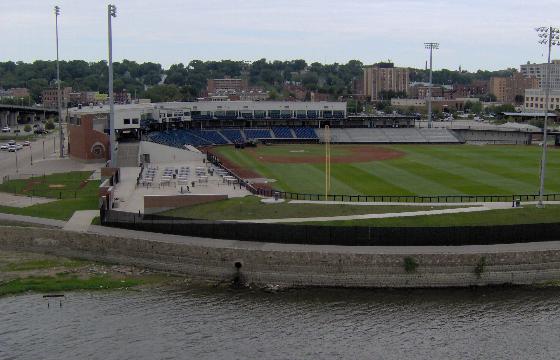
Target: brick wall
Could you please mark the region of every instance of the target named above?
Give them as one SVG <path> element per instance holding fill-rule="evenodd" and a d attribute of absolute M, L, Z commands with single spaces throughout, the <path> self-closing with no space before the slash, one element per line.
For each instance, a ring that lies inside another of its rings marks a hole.
<path fill-rule="evenodd" d="M 109 138 L 107 134 L 97 131 L 93 129 L 93 115 L 85 115 L 80 118 L 79 125 L 73 124 L 68 124 L 69 140 L 69 152 L 70 156 L 81 160 L 90 161 L 97 161 L 108 160 L 110 157 L 109 144 Z"/>

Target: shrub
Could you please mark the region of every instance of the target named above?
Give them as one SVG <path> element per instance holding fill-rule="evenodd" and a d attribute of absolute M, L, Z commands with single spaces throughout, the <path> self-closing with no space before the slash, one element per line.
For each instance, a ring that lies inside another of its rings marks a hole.
<path fill-rule="evenodd" d="M 414 258 L 410 257 L 405 257 L 404 260 L 404 267 L 406 272 L 409 273 L 414 273 L 416 270 L 419 264 L 418 263 Z"/>
<path fill-rule="evenodd" d="M 485 269 L 486 263 L 486 259 L 484 256 L 480 258 L 476 265 L 474 270 L 475 274 L 478 278 L 480 278 Z"/>
<path fill-rule="evenodd" d="M 29 132 L 32 130 L 31 125 L 27 124 L 24 126 L 24 131 L 28 133 Z"/>
<path fill-rule="evenodd" d="M 45 129 L 47 130 L 51 130 L 55 128 L 55 127 L 54 123 L 50 120 L 45 124 Z"/>

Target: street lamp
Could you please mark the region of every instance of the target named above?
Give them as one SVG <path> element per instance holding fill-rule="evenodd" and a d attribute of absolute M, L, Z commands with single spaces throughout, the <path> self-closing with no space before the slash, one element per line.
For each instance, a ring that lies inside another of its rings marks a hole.
<path fill-rule="evenodd" d="M 110 114 L 109 113 L 110 138 L 111 164 L 112 167 L 116 167 L 117 163 L 116 145 L 115 126 L 114 104 L 113 83 L 113 74 L 112 51 L 112 17 L 116 17 L 116 6 L 109 4 L 108 7 L 108 54 L 109 76 L 109 82 L 108 86 Z"/>
<path fill-rule="evenodd" d="M 439 43 L 433 42 L 426 42 L 428 43 L 424 43 L 425 47 L 425 48 L 430 50 L 430 61 L 429 59 L 430 67 L 429 77 L 428 98 L 428 128 L 432 128 L 432 53 L 434 49 L 438 49 L 439 47 Z"/>
<path fill-rule="evenodd" d="M 542 153 L 540 171 L 540 177 L 539 198 L 537 207 L 542 208 L 544 207 L 543 199 L 544 197 L 545 173 L 547 149 L 547 128 L 549 108 L 550 84 L 550 69 L 551 49 L 553 45 L 560 45 L 560 29 L 552 27 L 539 27 L 534 30 L 536 30 L 540 39 L 538 42 L 543 45 L 548 44 L 548 58 L 546 70 L 545 84 L 545 109 L 543 131 L 543 138 Z"/>
<path fill-rule="evenodd" d="M 58 29 L 58 17 L 60 14 L 60 7 L 55 5 L 54 10 L 55 15 L 56 37 L 56 54 L 57 58 L 56 62 L 57 70 L 57 89 L 58 111 L 59 124 L 60 146 L 60 157 L 62 158 L 64 155 L 64 146 L 62 124 L 62 112 L 61 97 L 60 80 L 59 57 L 59 52 Z"/>

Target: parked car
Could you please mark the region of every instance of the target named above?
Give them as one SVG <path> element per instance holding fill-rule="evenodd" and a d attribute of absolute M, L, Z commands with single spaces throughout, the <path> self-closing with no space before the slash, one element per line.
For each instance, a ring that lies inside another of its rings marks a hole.
<path fill-rule="evenodd" d="M 23 145 L 21 144 L 17 144 L 16 145 L 15 144 L 16 150 L 20 150 L 23 149 Z"/>
<path fill-rule="evenodd" d="M 9 147 L 9 145 L 7 144 L 1 144 L 0 146 L 0 150 L 3 151 L 7 151 Z"/>
<path fill-rule="evenodd" d="M 14 140 L 9 140 L 8 143 L 9 146 L 15 145 L 16 143 L 16 141 Z"/>
<path fill-rule="evenodd" d="M 30 142 L 29 141 L 25 141 L 21 144 L 24 146 L 30 146 Z"/>
<path fill-rule="evenodd" d="M 11 152 L 16 152 L 17 150 L 16 146 L 15 145 L 11 145 L 8 147 L 8 151 Z"/>
<path fill-rule="evenodd" d="M 4 133 L 12 131 L 11 130 L 11 128 L 7 126 L 5 127 L 3 127 L 1 131 Z"/>

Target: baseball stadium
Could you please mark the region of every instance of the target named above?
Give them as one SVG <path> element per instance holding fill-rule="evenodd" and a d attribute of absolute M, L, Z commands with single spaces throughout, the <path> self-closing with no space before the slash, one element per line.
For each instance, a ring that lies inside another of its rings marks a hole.
<path fill-rule="evenodd" d="M 428 123 L 413 116 L 394 114 L 370 114 L 348 115 L 344 102 L 263 102 L 229 101 L 225 102 L 170 103 L 131 105 L 116 112 L 117 133 L 120 137 L 118 163 L 122 173 L 135 181 L 135 194 L 125 201 L 126 195 L 120 194 L 122 211 L 183 219 L 240 222 L 285 223 L 316 223 L 320 225 L 393 225 L 405 226 L 428 225 L 446 226 L 450 224 L 469 225 L 505 224 L 543 221 L 534 204 L 540 200 L 539 190 L 542 132 L 539 128 L 521 123 L 492 124 L 488 122 L 465 121 Z M 552 131 L 546 166 L 547 174 L 542 199 L 550 203 L 545 213 L 554 221 L 556 208 L 555 201 L 560 199 L 560 181 L 556 175 L 560 166 L 559 150 L 551 144 L 559 136 Z M 141 141 L 126 142 L 135 133 Z M 124 128 L 137 123 L 137 129 Z"/>

